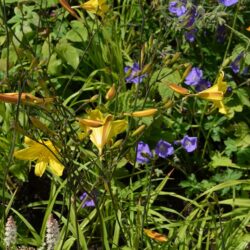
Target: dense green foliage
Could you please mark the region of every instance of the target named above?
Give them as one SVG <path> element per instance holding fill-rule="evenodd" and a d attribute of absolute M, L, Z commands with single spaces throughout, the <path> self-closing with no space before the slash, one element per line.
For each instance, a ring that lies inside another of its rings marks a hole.
<path fill-rule="evenodd" d="M 250 183 L 249 173 L 250 163 L 250 91 L 249 87 L 250 65 L 250 5 L 248 0 L 240 0 L 225 7 L 231 0 L 179 1 L 147 0 L 92 0 L 86 3 L 78 1 L 34 0 L 0 0 L 0 123 L 0 167 L 1 199 L 0 249 L 16 249 L 21 246 L 29 246 L 38 249 L 111 249 L 134 250 L 139 249 L 190 250 L 201 249 L 236 250 L 250 249 L 250 201 L 249 197 Z M 13 215 L 17 228 L 16 242 L 6 244 L 8 217 Z M 48 246 L 49 225 L 56 224 L 51 215 L 59 222 L 59 236 L 55 246 Z M 200 90 L 201 82 L 206 86 Z"/>

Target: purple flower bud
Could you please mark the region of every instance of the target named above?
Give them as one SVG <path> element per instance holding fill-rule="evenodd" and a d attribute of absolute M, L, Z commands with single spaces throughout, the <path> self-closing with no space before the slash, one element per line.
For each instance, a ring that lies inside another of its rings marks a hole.
<path fill-rule="evenodd" d="M 191 43 L 195 41 L 195 37 L 197 30 L 198 29 L 192 29 L 192 30 L 185 32 L 185 37 L 187 41 L 191 42 Z"/>
<path fill-rule="evenodd" d="M 227 7 L 230 6 L 234 5 L 239 1 L 237 0 L 219 0 L 219 2 L 223 5 Z"/>
<path fill-rule="evenodd" d="M 235 74 L 239 72 L 240 70 L 240 64 L 241 60 L 244 55 L 244 54 L 245 53 L 241 52 L 230 65 L 230 66 L 232 70 Z"/>
<path fill-rule="evenodd" d="M 163 140 L 159 140 L 156 146 L 155 151 L 155 152 L 159 157 L 166 158 L 174 153 L 174 149 L 172 145 L 166 141 Z"/>
<path fill-rule="evenodd" d="M 217 40 L 219 43 L 223 43 L 225 40 L 227 34 L 226 29 L 224 25 L 219 25 L 217 28 L 216 34 Z"/>
<path fill-rule="evenodd" d="M 184 149 L 189 153 L 194 151 L 197 147 L 197 137 L 190 137 L 187 135 L 185 135 L 181 141 L 181 144 Z"/>
<path fill-rule="evenodd" d="M 141 83 L 144 77 L 146 77 L 146 74 L 140 75 L 140 72 L 141 70 L 138 63 L 134 63 L 132 67 L 127 66 L 124 68 L 124 72 L 127 73 L 130 69 L 131 71 L 131 72 L 129 76 L 125 79 L 127 83 L 132 83 L 136 84 Z"/>
<path fill-rule="evenodd" d="M 143 142 L 143 141 L 139 141 L 141 142 L 138 142 L 137 149 L 136 162 L 143 164 L 147 163 L 149 162 L 151 157 L 152 157 L 152 152 L 150 150 L 149 145 Z"/>
<path fill-rule="evenodd" d="M 192 86 L 196 86 L 202 78 L 203 74 L 203 71 L 201 70 L 197 67 L 193 67 L 187 76 L 185 80 L 185 84 Z"/>

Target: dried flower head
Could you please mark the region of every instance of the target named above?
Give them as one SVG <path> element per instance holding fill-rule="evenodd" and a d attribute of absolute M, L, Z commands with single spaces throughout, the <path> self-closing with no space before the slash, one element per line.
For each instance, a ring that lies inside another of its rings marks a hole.
<path fill-rule="evenodd" d="M 12 216 L 9 216 L 8 220 L 7 218 L 7 222 L 5 228 L 5 234 L 4 241 L 7 248 L 16 243 L 16 241 L 17 229 L 16 224 Z"/>
<path fill-rule="evenodd" d="M 59 231 L 59 226 L 57 221 L 54 217 L 53 219 L 53 215 L 50 215 L 48 220 L 47 223 L 46 238 L 47 250 L 54 250 L 54 248 L 56 244 L 59 237 L 60 229 Z"/>

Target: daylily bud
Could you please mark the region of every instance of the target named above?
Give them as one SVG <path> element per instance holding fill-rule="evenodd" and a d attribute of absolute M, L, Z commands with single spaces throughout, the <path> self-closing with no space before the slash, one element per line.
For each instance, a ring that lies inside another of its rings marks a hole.
<path fill-rule="evenodd" d="M 115 97 L 116 93 L 116 89 L 114 83 L 111 88 L 110 88 L 106 94 L 105 98 L 108 100 L 111 100 Z"/>
<path fill-rule="evenodd" d="M 89 102 L 94 102 L 98 99 L 99 95 L 97 94 L 93 96 L 89 99 Z"/>
<path fill-rule="evenodd" d="M 192 69 L 192 65 L 190 64 L 189 64 L 184 72 L 182 76 L 181 82 L 184 81 L 184 80 L 187 76 L 191 70 Z"/>
<path fill-rule="evenodd" d="M 123 139 L 121 139 L 117 140 L 112 146 L 111 149 L 119 147 L 122 143 L 123 141 Z"/>
<path fill-rule="evenodd" d="M 146 127 L 146 125 L 142 124 L 144 125 L 142 125 L 135 130 L 132 134 L 131 136 L 133 137 L 139 134 L 141 134 L 141 132 L 143 132 Z"/>
<path fill-rule="evenodd" d="M 174 91 L 180 94 L 185 95 L 189 94 L 189 90 L 178 85 L 174 84 L 170 84 L 168 85 L 169 87 L 170 88 Z"/>
<path fill-rule="evenodd" d="M 145 52 L 145 45 L 143 45 L 141 51 L 141 55 L 140 60 L 142 66 L 143 64 Z"/>
<path fill-rule="evenodd" d="M 141 74 L 144 74 L 150 72 L 152 68 L 152 64 L 146 64 L 143 68 Z"/>
<path fill-rule="evenodd" d="M 146 110 L 133 112 L 131 113 L 126 113 L 123 115 L 127 115 L 135 117 L 145 117 L 152 116 L 159 110 L 157 109 L 148 109 Z"/>
<path fill-rule="evenodd" d="M 168 100 L 168 101 L 164 103 L 163 107 L 166 109 L 170 108 L 172 106 L 173 102 L 170 100 Z"/>
<path fill-rule="evenodd" d="M 95 128 L 103 126 L 103 122 L 98 120 L 84 119 L 77 118 L 77 119 L 81 125 L 87 126 L 90 127 Z"/>
<path fill-rule="evenodd" d="M 172 64 L 177 61 L 181 54 L 180 52 L 176 52 L 170 62 Z"/>

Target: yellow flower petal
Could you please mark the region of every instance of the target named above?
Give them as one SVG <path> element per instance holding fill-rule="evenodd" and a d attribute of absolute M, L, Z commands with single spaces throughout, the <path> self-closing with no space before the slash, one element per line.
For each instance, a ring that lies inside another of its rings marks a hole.
<path fill-rule="evenodd" d="M 60 162 L 55 159 L 50 158 L 49 161 L 49 168 L 52 172 L 54 174 L 58 176 L 62 176 L 64 168 L 64 167 Z"/>
<path fill-rule="evenodd" d="M 19 150 L 14 152 L 14 157 L 18 158 L 16 159 L 24 160 L 28 160 L 32 161 L 35 160 L 39 158 L 39 154 L 40 150 L 37 146 L 32 146 L 34 147 L 30 147 L 25 149 Z"/>
<path fill-rule="evenodd" d="M 47 162 L 42 160 L 40 161 L 38 161 L 35 166 L 35 175 L 39 176 L 40 177 L 42 176 L 45 171 L 47 166 Z"/>
<path fill-rule="evenodd" d="M 223 98 L 223 92 L 220 91 L 216 92 L 201 92 L 196 95 L 199 96 L 201 98 L 208 100 L 215 101 L 213 100 L 217 101 L 221 101 Z"/>

